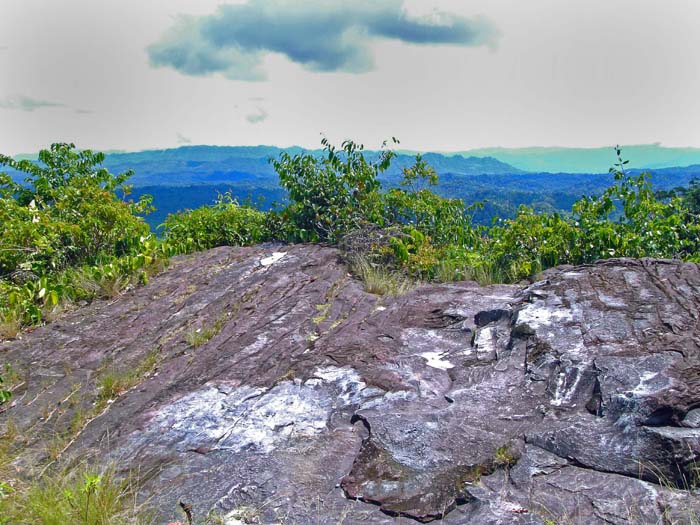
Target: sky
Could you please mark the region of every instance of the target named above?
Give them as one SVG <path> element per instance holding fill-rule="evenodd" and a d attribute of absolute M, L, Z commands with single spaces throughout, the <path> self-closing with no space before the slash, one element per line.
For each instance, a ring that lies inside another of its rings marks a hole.
<path fill-rule="evenodd" d="M 238 145 L 319 146 L 322 135 L 337 143 L 347 137 L 374 148 L 393 136 L 401 140 L 401 149 L 455 151 L 486 147 L 570 146 L 577 147 L 659 143 L 667 146 L 700 146 L 700 3 L 696 0 L 352 0 L 147 0 L 0 0 L 0 153 L 31 153 L 54 142 L 74 142 L 81 148 L 134 151 L 191 144 Z"/>

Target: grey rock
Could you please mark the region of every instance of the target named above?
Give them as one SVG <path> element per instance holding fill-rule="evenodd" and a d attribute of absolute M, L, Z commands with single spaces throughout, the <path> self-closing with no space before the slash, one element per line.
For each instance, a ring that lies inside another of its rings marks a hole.
<path fill-rule="evenodd" d="M 178 501 L 191 503 L 197 524 L 212 511 L 233 520 L 253 512 L 258 523 L 395 523 L 399 521 L 500 524 L 589 523 L 693 523 L 700 514 L 700 497 L 696 489 L 700 451 L 700 266 L 676 261 L 616 259 L 585 266 L 553 268 L 532 286 L 480 286 L 470 282 L 422 286 L 399 298 L 380 297 L 363 292 L 361 283 L 349 276 L 335 249 L 308 245 L 265 245 L 248 248 L 223 248 L 176 259 L 167 271 L 115 301 L 94 303 L 18 340 L 0 344 L 0 353 L 25 379 L 9 409 L 0 414 L 4 425 L 10 418 L 22 434 L 25 446 L 14 466 L 25 477 L 47 462 L 45 443 L 58 433 L 66 433 L 77 410 L 89 411 L 99 396 L 95 386 L 106 370 L 129 370 L 156 351 L 157 367 L 72 437 L 60 461 L 89 456 L 117 464 L 121 470 L 146 473 L 141 491 L 164 521 L 179 519 Z M 220 331 L 196 349 L 187 344 L 187 333 L 218 323 Z"/>

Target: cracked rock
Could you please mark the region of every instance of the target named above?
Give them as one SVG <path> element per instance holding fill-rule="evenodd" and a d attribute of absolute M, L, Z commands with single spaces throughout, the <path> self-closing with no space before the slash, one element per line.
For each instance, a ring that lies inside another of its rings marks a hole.
<path fill-rule="evenodd" d="M 249 248 L 221 248 L 175 259 L 168 270 L 112 302 L 97 302 L 1 346 L 2 358 L 25 379 L 0 421 L 11 421 L 25 442 L 13 467 L 23 477 L 47 462 L 46 444 L 58 433 L 68 433 L 77 412 L 92 410 L 104 371 L 129 371 L 156 354 L 156 366 L 72 436 L 60 462 L 86 456 L 117 464 L 119 472 L 144 472 L 140 493 L 164 523 L 181 518 L 178 501 L 188 501 L 197 524 L 210 514 L 233 522 L 335 524 L 415 522 L 521 524 L 622 524 L 693 523 L 700 514 L 697 486 L 700 457 L 700 266 L 679 261 L 614 259 L 585 266 L 553 268 L 531 286 L 499 285 L 481 287 L 471 282 L 421 286 L 398 298 L 366 294 L 360 282 L 350 276 L 335 249 L 313 245 L 263 245 Z M 187 334 L 214 326 L 213 335 L 194 349 Z"/>

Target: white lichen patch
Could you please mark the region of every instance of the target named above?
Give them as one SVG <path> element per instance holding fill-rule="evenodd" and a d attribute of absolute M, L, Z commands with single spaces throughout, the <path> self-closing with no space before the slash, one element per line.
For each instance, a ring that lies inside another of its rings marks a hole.
<path fill-rule="evenodd" d="M 434 329 L 408 328 L 403 331 L 401 335 L 401 340 L 411 355 L 421 355 L 427 352 L 438 352 L 444 354 L 460 353 L 468 349 L 469 345 L 469 340 L 463 333 L 455 331 L 442 331 Z"/>
<path fill-rule="evenodd" d="M 485 326 L 485 327 L 478 329 L 475 335 L 474 345 L 478 355 L 489 355 L 494 353 L 497 351 L 496 342 L 496 331 L 493 326 Z"/>
<path fill-rule="evenodd" d="M 447 353 L 441 352 L 425 352 L 420 354 L 426 361 L 426 364 L 429 366 L 437 369 L 446 370 L 454 368 L 453 364 L 445 359 Z"/>
<path fill-rule="evenodd" d="M 641 374 L 639 382 L 629 393 L 636 395 L 648 395 L 653 394 L 663 389 L 668 386 L 669 382 L 668 378 L 660 376 L 658 372 L 646 371 Z"/>
<path fill-rule="evenodd" d="M 600 300 L 606 307 L 611 308 L 627 308 L 627 305 L 621 298 L 601 293 L 599 293 L 598 296 Z"/>
<path fill-rule="evenodd" d="M 286 256 L 286 252 L 274 252 L 273 254 L 268 257 L 264 258 L 260 260 L 260 264 L 263 266 L 269 266 L 277 262 Z"/>
<path fill-rule="evenodd" d="M 316 369 L 312 378 L 306 381 L 305 386 L 312 386 L 325 383 L 332 383 L 336 392 L 335 402 L 335 406 L 345 406 L 353 404 L 360 404 L 363 400 L 369 396 L 376 395 L 376 389 L 368 387 L 354 369 L 335 367 L 324 367 Z"/>
<path fill-rule="evenodd" d="M 268 342 L 268 337 L 264 334 L 259 334 L 256 339 L 256 341 L 250 344 L 243 348 L 240 352 L 243 355 L 253 355 L 259 352 L 264 349 Z"/>
<path fill-rule="evenodd" d="M 664 427 L 648 427 L 650 431 L 668 438 L 676 440 L 681 440 L 686 439 L 695 441 L 700 439 L 700 428 L 691 428 L 671 427 L 668 426 Z"/>
<path fill-rule="evenodd" d="M 567 309 L 546 305 L 541 302 L 535 302 L 527 305 L 517 312 L 517 324 L 526 324 L 533 329 L 542 326 L 550 326 L 554 324 L 558 324 L 568 322 L 574 320 L 571 312 Z"/>
<path fill-rule="evenodd" d="M 566 279 L 576 279 L 580 278 L 582 274 L 580 272 L 572 271 L 567 271 L 562 274 L 562 276 Z"/>
<path fill-rule="evenodd" d="M 566 372 L 559 372 L 553 398 L 550 402 L 553 406 L 559 406 L 570 405 L 583 374 L 583 370 L 579 367 L 575 366 L 566 370 Z"/>
<path fill-rule="evenodd" d="M 150 425 L 140 436 L 141 441 L 182 451 L 204 447 L 213 450 L 225 450 L 237 452 L 249 449 L 264 453 L 270 453 L 283 441 L 296 437 L 310 437 L 325 431 L 331 412 L 335 409 L 349 405 L 359 405 L 367 399 L 379 396 L 384 392 L 367 387 L 355 370 L 348 368 L 324 367 L 316 370 L 312 378 L 303 383 L 299 381 L 283 381 L 269 389 L 242 386 L 238 387 L 228 384 L 210 385 L 189 394 L 161 408 L 151 421 Z"/>
<path fill-rule="evenodd" d="M 382 405 L 389 406 L 393 404 L 399 404 L 404 402 L 417 400 L 418 396 L 414 390 L 400 390 L 398 391 L 383 393 L 383 395 L 373 397 L 362 403 L 360 409 L 364 410 L 378 407 Z M 371 389 L 375 391 L 379 389 Z"/>

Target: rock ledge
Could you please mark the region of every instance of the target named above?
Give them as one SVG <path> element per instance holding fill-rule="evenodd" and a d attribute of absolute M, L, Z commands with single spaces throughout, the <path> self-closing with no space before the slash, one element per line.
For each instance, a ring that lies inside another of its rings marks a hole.
<path fill-rule="evenodd" d="M 676 261 L 614 259 L 587 266 L 556 268 L 545 273 L 543 280 L 527 287 L 500 285 L 481 287 L 471 282 L 422 286 L 397 299 L 370 295 L 347 272 L 334 249 L 309 245 L 283 246 L 265 245 L 249 248 L 221 248 L 175 260 L 171 268 L 145 286 L 111 302 L 96 303 L 0 347 L 2 355 L 25 379 L 1 420 L 13 419 L 27 443 L 15 467 L 24 474 L 46 460 L 46 442 L 57 433 L 66 433 L 77 411 L 94 407 L 100 377 L 108 371 L 128 371 L 155 354 L 156 369 L 113 402 L 68 443 L 61 459 L 90 455 L 145 473 L 143 489 L 166 520 L 179 518 L 178 501 L 190 503 L 198 520 L 213 512 L 237 524 L 244 508 L 251 523 L 396 523 L 396 519 L 450 523 L 691 523 L 700 516 L 700 497 L 697 493 L 700 435 L 700 266 Z M 213 327 L 214 336 L 194 349 L 191 334 Z"/>

